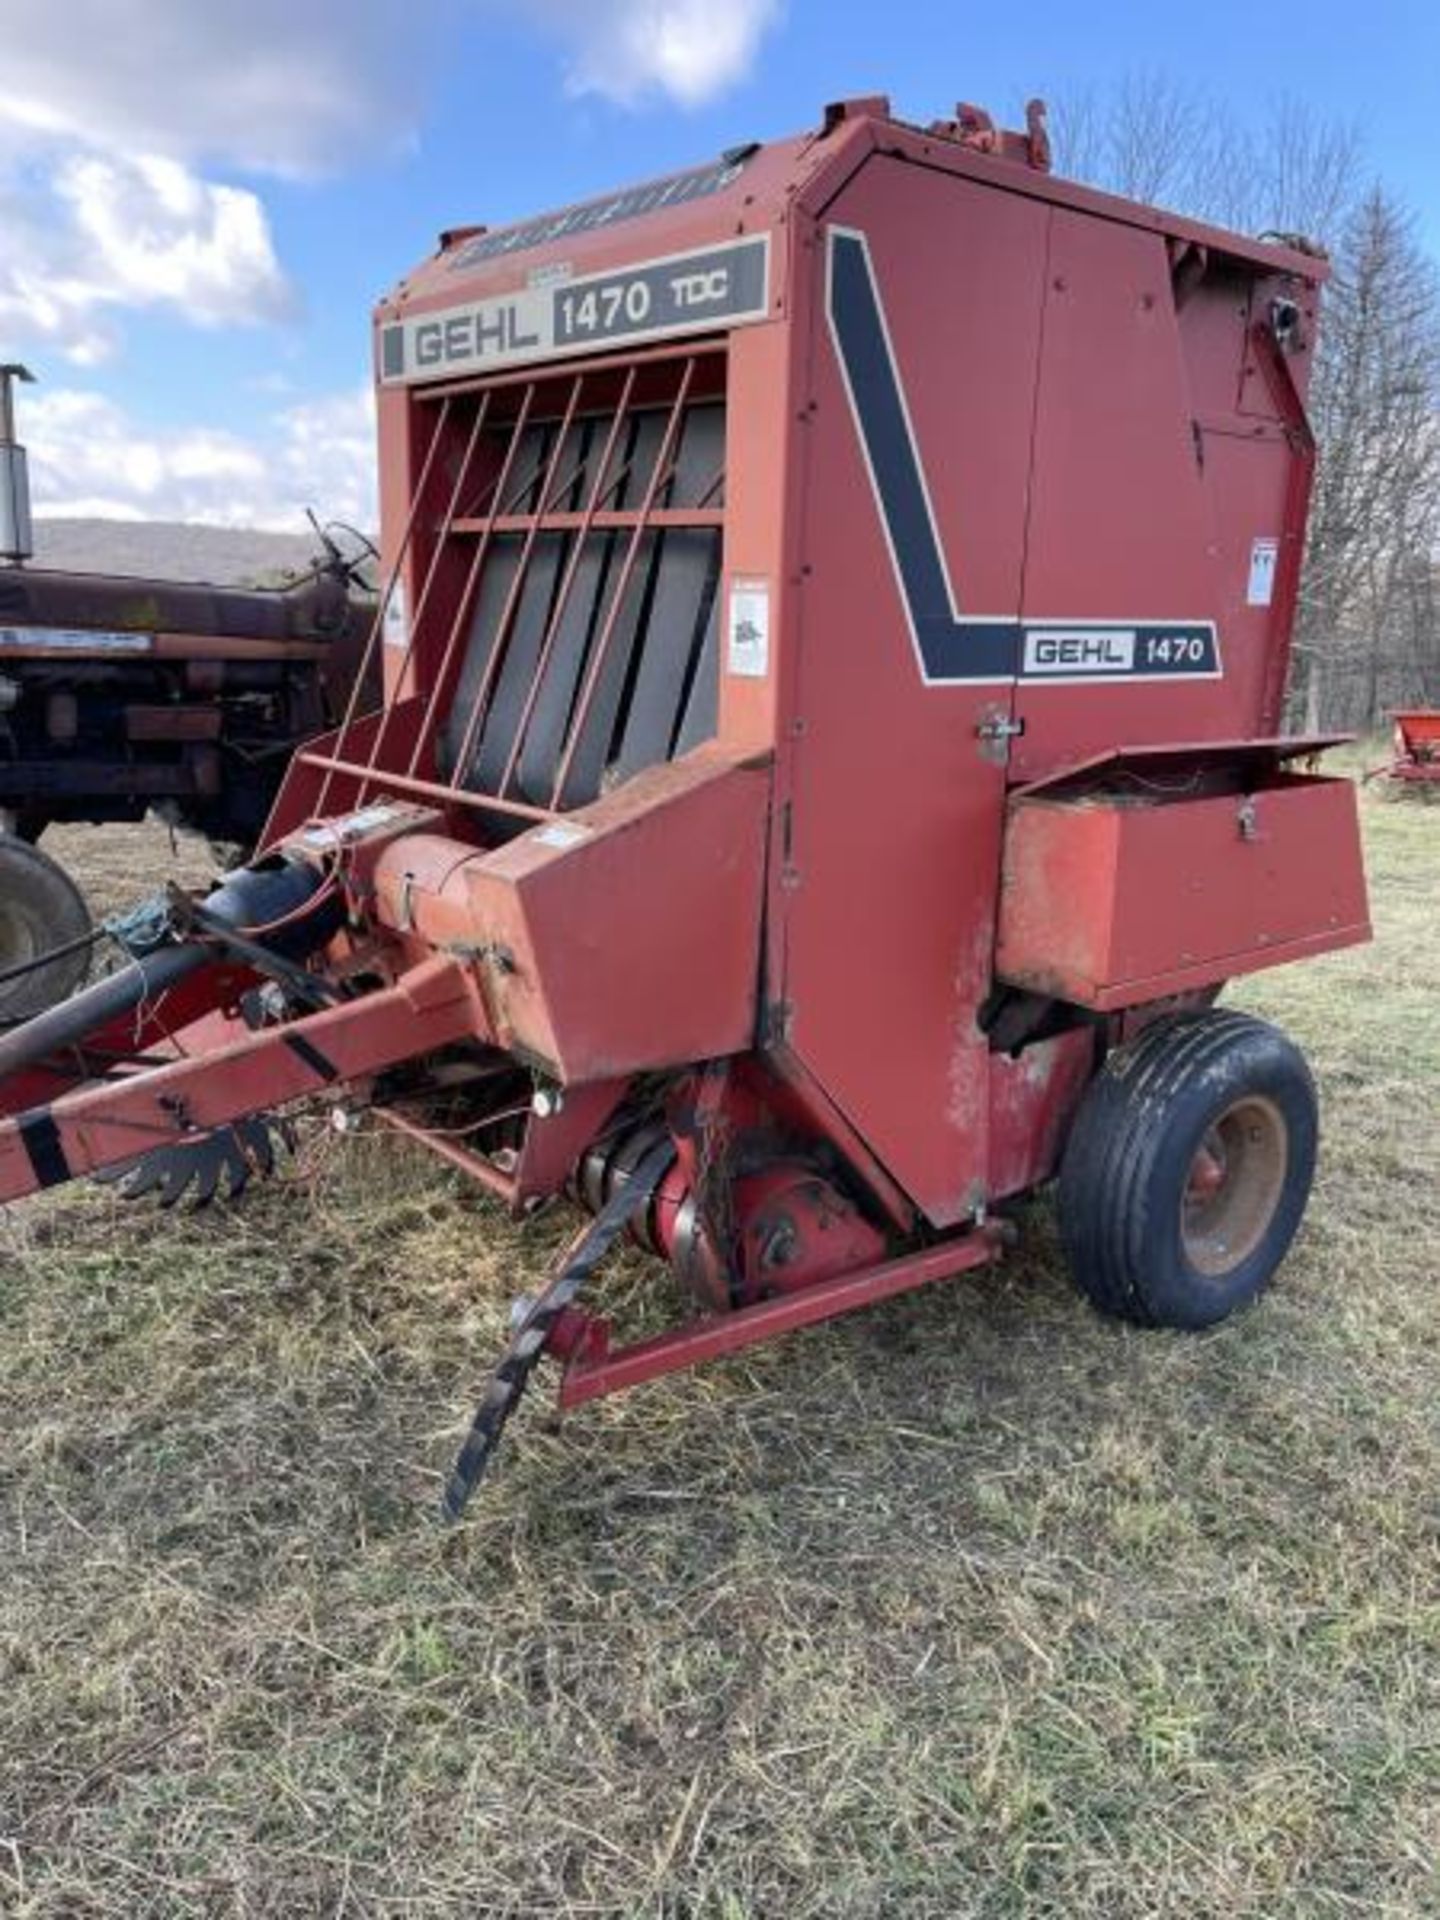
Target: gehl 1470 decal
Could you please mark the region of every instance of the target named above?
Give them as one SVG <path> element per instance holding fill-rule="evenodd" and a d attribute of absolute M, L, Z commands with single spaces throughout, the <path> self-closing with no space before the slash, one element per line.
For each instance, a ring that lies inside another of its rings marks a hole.
<path fill-rule="evenodd" d="M 576 277 L 558 277 L 508 293 L 405 316 L 380 328 L 379 369 L 383 384 L 405 384 L 501 370 L 513 366 L 762 320 L 768 312 L 769 238 L 763 235 Z"/>
<path fill-rule="evenodd" d="M 1036 620 L 961 614 L 956 603 L 865 234 L 833 225 L 828 231 L 827 317 L 894 566 L 917 656 L 926 683 L 1034 681 L 1052 683 L 1115 679 L 1207 679 L 1220 677 L 1221 661 L 1215 623 L 1203 620 Z"/>

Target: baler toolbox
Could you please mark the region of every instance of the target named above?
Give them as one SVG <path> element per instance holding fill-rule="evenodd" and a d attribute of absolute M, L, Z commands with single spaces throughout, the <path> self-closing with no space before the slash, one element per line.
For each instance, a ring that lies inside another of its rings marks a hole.
<path fill-rule="evenodd" d="M 1350 780 L 1287 770 L 1279 760 L 1313 756 L 1315 742 L 1276 742 L 1277 760 L 1266 770 L 1241 770 L 1246 744 L 1114 755 L 1083 772 L 1029 785 L 1011 796 L 1007 817 L 996 948 L 996 972 L 1003 983 L 1109 1013 L 1198 989 L 1211 982 L 1367 939 L 1369 926 L 1353 786 Z M 1307 853 L 1318 840 L 1331 856 L 1322 870 L 1313 870 Z"/>

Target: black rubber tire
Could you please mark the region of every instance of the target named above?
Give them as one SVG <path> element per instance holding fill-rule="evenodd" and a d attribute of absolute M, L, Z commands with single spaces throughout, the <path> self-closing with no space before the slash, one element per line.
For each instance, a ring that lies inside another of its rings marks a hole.
<path fill-rule="evenodd" d="M 83 896 L 69 875 L 48 855 L 15 835 L 0 834 L 0 972 L 82 938 L 92 929 L 92 918 Z M 83 982 L 89 970 L 91 951 L 87 946 L 0 986 L 0 1022 L 9 1023 L 28 1018 L 66 998 Z"/>
<path fill-rule="evenodd" d="M 1301 1220 L 1312 1183 L 1318 1135 L 1318 1109 L 1313 1081 L 1302 1054 L 1284 1034 L 1262 1021 L 1233 1011 L 1212 1009 L 1155 1022 L 1110 1056 L 1081 1101 L 1062 1160 L 1058 1199 L 1061 1236 L 1075 1283 L 1100 1311 L 1149 1326 L 1197 1329 L 1215 1324 L 1255 1298 L 1263 1290 L 1286 1253 Z M 1231 1267 L 1206 1272 L 1192 1260 L 1184 1227 L 1186 1196 L 1198 1152 L 1220 1120 L 1247 1099 L 1262 1103 L 1285 1147 L 1272 1208 L 1252 1243 Z"/>

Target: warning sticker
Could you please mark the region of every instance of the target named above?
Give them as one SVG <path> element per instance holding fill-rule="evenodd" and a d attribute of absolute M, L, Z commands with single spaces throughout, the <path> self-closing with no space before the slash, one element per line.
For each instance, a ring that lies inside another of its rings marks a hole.
<path fill-rule="evenodd" d="M 561 849 L 572 847 L 591 837 L 590 829 L 579 823 L 555 823 L 535 830 L 532 836 L 536 844 Z"/>
<path fill-rule="evenodd" d="M 1279 544 L 1277 538 L 1261 537 L 1252 542 L 1250 557 L 1247 593 L 1247 604 L 1256 607 L 1268 607 L 1272 602 Z"/>
<path fill-rule="evenodd" d="M 382 629 L 383 633 L 383 643 L 388 647 L 404 649 L 409 645 L 410 631 L 407 605 L 403 580 L 397 578 L 393 580 L 390 596 L 385 607 Z"/>
<path fill-rule="evenodd" d="M 736 579 L 730 588 L 727 659 L 728 672 L 735 676 L 762 678 L 768 673 L 769 652 L 770 600 L 768 581 Z"/>

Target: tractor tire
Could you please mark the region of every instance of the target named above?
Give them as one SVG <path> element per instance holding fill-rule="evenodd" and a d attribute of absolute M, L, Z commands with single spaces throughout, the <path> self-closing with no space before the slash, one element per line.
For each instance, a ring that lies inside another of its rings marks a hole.
<path fill-rule="evenodd" d="M 68 874 L 49 856 L 16 835 L 0 834 L 0 975 L 81 940 L 92 930 L 91 916 L 83 896 Z M 68 997 L 84 980 L 90 965 L 90 949 L 83 946 L 10 980 L 0 980 L 0 1024 L 24 1020 Z"/>
<path fill-rule="evenodd" d="M 1315 1088 L 1304 1058 L 1285 1034 L 1240 1012 L 1213 1009 L 1158 1021 L 1111 1054 L 1080 1104 L 1065 1150 L 1059 1184 L 1060 1233 L 1076 1285 L 1099 1310 L 1144 1325 L 1199 1330 L 1227 1317 L 1261 1293 L 1289 1248 L 1308 1200 L 1317 1152 L 1318 1118 Z"/>

